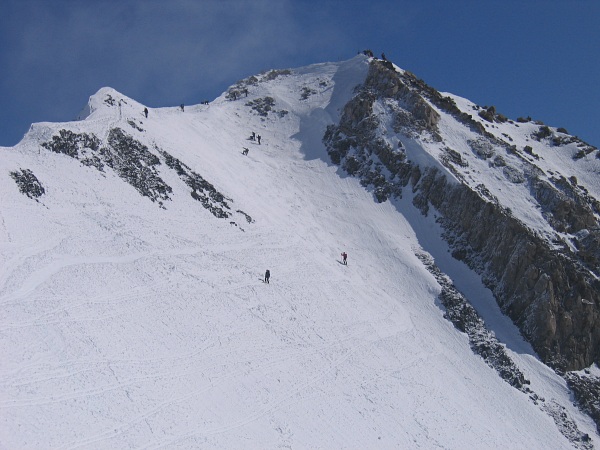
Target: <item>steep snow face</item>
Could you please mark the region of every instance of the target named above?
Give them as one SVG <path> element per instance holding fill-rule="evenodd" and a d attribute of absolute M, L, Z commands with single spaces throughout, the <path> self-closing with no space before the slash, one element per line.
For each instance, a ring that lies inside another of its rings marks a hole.
<path fill-rule="evenodd" d="M 8 448 L 91 448 L 161 447 L 178 448 L 293 447 L 306 448 L 476 447 L 505 448 L 586 448 L 599 443 L 591 421 L 573 407 L 564 381 L 537 361 L 509 323 L 499 330 L 512 337 L 511 352 L 537 392 L 546 397 L 545 407 L 505 382 L 469 346 L 468 338 L 449 323 L 437 298 L 442 288 L 415 254 L 424 252 L 405 215 L 417 211 L 409 204 L 376 203 L 356 178 L 343 176 L 329 161 L 321 139 L 328 124 L 335 123 L 357 84 L 365 78 L 369 62 L 362 55 L 349 61 L 267 73 L 240 82 L 209 105 L 150 109 L 146 119 L 143 105 L 105 88 L 92 97 L 86 120 L 61 124 L 37 124 L 18 146 L 2 150 L 0 229 L 0 314 L 2 364 L 0 368 L 1 446 Z M 40 196 L 24 196 L 11 173 L 29 169 L 46 191 Z M 552 417 L 566 415 L 590 441 L 569 442 Z M 424 227 L 437 227 L 432 218 L 421 218 Z M 341 251 L 349 253 L 348 266 L 340 264 Z M 263 283 L 264 270 L 271 269 L 270 284 Z M 249 139 L 253 131 L 262 141 Z"/>

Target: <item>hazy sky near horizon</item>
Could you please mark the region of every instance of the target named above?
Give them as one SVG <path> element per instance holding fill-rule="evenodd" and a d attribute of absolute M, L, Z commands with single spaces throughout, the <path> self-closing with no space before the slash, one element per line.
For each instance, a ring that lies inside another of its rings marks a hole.
<path fill-rule="evenodd" d="M 0 146 L 15 146 L 33 122 L 73 120 L 97 90 L 107 85 L 150 107 L 172 106 L 214 99 L 238 80 L 272 68 L 292 68 L 320 62 L 349 59 L 366 48 L 378 55 L 384 52 L 393 63 L 416 74 L 436 89 L 465 97 L 481 105 L 494 105 L 499 112 L 513 119 L 526 115 L 552 126 L 561 127 L 600 148 L 599 112 L 600 96 L 600 0 L 412 0 L 331 1 L 295 0 L 0 0 Z"/>

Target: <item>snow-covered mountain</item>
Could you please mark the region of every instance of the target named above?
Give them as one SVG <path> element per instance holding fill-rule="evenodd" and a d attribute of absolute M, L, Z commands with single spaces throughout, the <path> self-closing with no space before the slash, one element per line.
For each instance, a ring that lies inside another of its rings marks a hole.
<path fill-rule="evenodd" d="M 361 55 L 349 61 L 267 72 L 238 82 L 213 102 L 184 107 L 149 108 L 108 87 L 98 91 L 73 123 L 36 123 L 16 147 L 0 149 L 0 284 L 2 365 L 0 369 L 0 448 L 588 448 L 600 445 L 598 432 L 599 326 L 600 159 L 598 150 L 566 132 L 527 119 L 509 120 L 490 107 L 481 107 L 454 95 L 440 93 L 392 63 Z M 339 257 L 348 252 L 347 266 Z"/>

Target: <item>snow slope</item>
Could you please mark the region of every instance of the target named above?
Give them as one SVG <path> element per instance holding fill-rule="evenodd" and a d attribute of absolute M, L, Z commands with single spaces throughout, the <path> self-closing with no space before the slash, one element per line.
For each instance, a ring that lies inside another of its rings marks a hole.
<path fill-rule="evenodd" d="M 0 176 L 0 350 L 4 358 L 0 371 L 0 448 L 572 448 L 551 417 L 526 395 L 507 384 L 470 349 L 467 338 L 448 322 L 437 297 L 441 288 L 414 253 L 425 247 L 443 256 L 445 245 L 423 231 L 436 227 L 432 220 L 419 216 L 408 200 L 378 204 L 356 179 L 341 175 L 328 161 L 321 139 L 326 125 L 333 122 L 368 68 L 363 56 L 345 62 L 314 65 L 249 86 L 249 96 L 230 102 L 225 94 L 208 105 L 151 109 L 147 119 L 141 114 L 144 106 L 107 87 L 92 97 L 82 122 L 36 124 L 18 146 L 0 149 L 2 172 Z M 107 169 L 104 173 L 39 146 L 60 129 L 91 133 L 105 141 L 109 128 L 118 126 L 155 152 L 160 148 L 191 167 L 252 218 L 252 224 L 216 218 L 192 198 L 184 182 L 162 164 L 160 174 L 174 191 L 162 209 Z M 540 363 L 508 322 L 494 323 L 536 391 L 560 405 L 597 446 L 600 442 L 592 422 L 573 407 L 563 380 Z M 30 168 L 47 190 L 37 202 L 21 194 L 8 172 Z M 260 116 L 245 103 L 266 96 L 275 98 L 275 110 L 289 113 Z M 247 139 L 252 130 L 263 137 L 261 145 Z M 349 253 L 348 267 L 340 264 L 340 251 Z M 271 284 L 261 282 L 266 268 L 271 269 Z M 472 292 L 487 295 L 474 278 Z M 106 95 L 122 101 L 120 106 L 105 103 Z M 473 277 L 465 267 L 451 276 Z M 313 89 L 307 99 L 301 100 L 304 86 Z"/>

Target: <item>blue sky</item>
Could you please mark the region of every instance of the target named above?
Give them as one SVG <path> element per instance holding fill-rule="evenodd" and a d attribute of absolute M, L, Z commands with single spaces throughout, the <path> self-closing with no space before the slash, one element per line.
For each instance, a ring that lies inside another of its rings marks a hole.
<path fill-rule="evenodd" d="M 193 104 L 212 99 L 241 78 L 272 68 L 292 68 L 314 63 L 347 59 L 368 48 L 410 71 L 438 90 L 466 97 L 480 105 L 494 105 L 499 112 L 513 119 L 526 115 L 552 126 L 561 127 L 600 148 L 600 0 L 468 0 L 374 0 L 368 1 L 242 0 L 0 0 L 0 146 L 16 145 L 33 121 L 71 121 L 100 87 L 109 86 L 151 107 Z"/>

